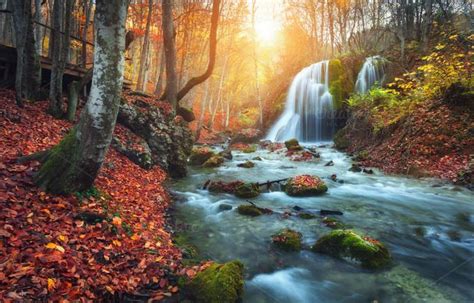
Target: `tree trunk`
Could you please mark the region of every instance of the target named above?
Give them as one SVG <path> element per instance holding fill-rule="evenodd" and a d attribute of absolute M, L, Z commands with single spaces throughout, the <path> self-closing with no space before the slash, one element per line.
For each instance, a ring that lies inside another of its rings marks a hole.
<path fill-rule="evenodd" d="M 153 5 L 153 0 L 148 0 L 148 11 L 147 20 L 143 43 L 141 52 L 140 63 L 139 75 L 137 83 L 137 90 L 144 92 L 146 89 L 146 83 L 145 78 L 146 78 L 145 74 L 147 69 L 148 64 L 147 63 L 150 44 L 149 38 L 150 34 L 151 21 Z"/>
<path fill-rule="evenodd" d="M 163 39 L 165 53 L 166 65 L 166 87 L 165 92 L 167 101 L 171 104 L 175 112 L 177 108 L 177 84 L 176 61 L 176 52 L 174 32 L 173 16 L 172 7 L 173 3 L 172 0 L 162 0 L 162 17 Z"/>
<path fill-rule="evenodd" d="M 210 84 L 211 80 L 210 80 L 206 82 L 206 86 L 204 98 L 203 96 L 200 106 L 200 114 L 198 122 L 196 129 L 196 132 L 195 141 L 198 141 L 200 137 L 201 132 L 204 120 L 205 113 L 206 109 L 207 102 L 209 97 Z"/>
<path fill-rule="evenodd" d="M 33 20 L 31 11 L 32 5 L 31 0 L 16 0 L 7 2 L 11 6 L 13 13 L 13 21 L 16 37 L 17 60 L 15 86 L 16 92 L 16 102 L 18 106 L 23 106 L 23 98 L 33 99 L 39 90 L 41 81 L 41 68 L 38 55 L 36 51 L 36 46 L 34 34 Z"/>
<path fill-rule="evenodd" d="M 159 68 L 157 80 L 155 90 L 155 95 L 159 96 L 162 94 L 163 78 L 163 74 L 165 67 L 165 52 L 164 47 L 161 51 L 160 67 Z"/>
<path fill-rule="evenodd" d="M 85 68 L 87 63 L 87 35 L 90 21 L 93 2 L 93 0 L 84 0 L 83 5 L 84 5 L 85 15 L 85 20 L 84 27 L 82 35 L 82 40 L 81 63 L 82 67 Z"/>
<path fill-rule="evenodd" d="M 432 19 L 432 0 L 424 0 L 425 10 L 422 27 L 422 51 L 426 51 L 428 47 L 429 36 L 429 32 L 431 27 Z"/>
<path fill-rule="evenodd" d="M 47 158 L 35 178 L 36 183 L 46 191 L 56 193 L 69 193 L 88 189 L 93 183 L 105 158 L 106 153 L 111 142 L 113 130 L 116 122 L 120 101 L 123 81 L 125 34 L 125 25 L 127 13 L 128 0 L 96 0 L 95 33 L 94 68 L 91 91 L 87 104 L 84 108 L 79 122 L 59 144 L 51 149 Z"/>

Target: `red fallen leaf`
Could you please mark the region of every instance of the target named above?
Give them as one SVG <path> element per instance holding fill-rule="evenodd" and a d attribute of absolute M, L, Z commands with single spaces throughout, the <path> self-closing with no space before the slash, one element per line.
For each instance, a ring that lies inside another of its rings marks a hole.
<path fill-rule="evenodd" d="M 191 278 L 195 276 L 196 274 L 196 273 L 193 269 L 190 269 L 186 270 L 186 275 Z"/>
<path fill-rule="evenodd" d="M 10 233 L 3 229 L 0 229 L 0 236 L 7 237 L 7 238 L 11 237 L 11 233 Z"/>
<path fill-rule="evenodd" d="M 165 288 L 165 286 L 166 286 L 168 282 L 167 279 L 161 278 L 159 284 L 160 288 Z"/>

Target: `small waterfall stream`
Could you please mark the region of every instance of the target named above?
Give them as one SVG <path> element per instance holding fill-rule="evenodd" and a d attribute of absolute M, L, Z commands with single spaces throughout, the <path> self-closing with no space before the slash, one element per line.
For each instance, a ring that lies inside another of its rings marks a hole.
<path fill-rule="evenodd" d="M 384 77 L 384 66 L 383 57 L 377 56 L 367 57 L 358 75 L 355 87 L 356 92 L 361 93 L 365 93 L 369 91 L 374 84 L 378 83 L 379 85 L 383 83 Z"/>
<path fill-rule="evenodd" d="M 334 113 L 333 98 L 329 91 L 329 61 L 325 60 L 314 64 L 305 68 L 296 75 L 290 87 L 287 98 L 284 112 L 270 130 L 266 138 L 273 141 L 284 141 L 293 138 L 303 142 L 314 142 L 327 141 L 332 139 L 335 130 L 334 123 Z"/>

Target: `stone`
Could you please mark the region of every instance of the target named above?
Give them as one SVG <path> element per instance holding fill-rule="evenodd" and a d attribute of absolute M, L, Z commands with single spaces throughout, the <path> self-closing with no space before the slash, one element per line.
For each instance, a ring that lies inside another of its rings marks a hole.
<path fill-rule="evenodd" d="M 302 246 L 302 234 L 296 231 L 286 228 L 271 236 L 273 237 L 272 238 L 272 243 L 277 247 L 283 250 L 288 251 L 297 251 L 301 250 Z"/>
<path fill-rule="evenodd" d="M 241 163 L 237 165 L 238 167 L 245 168 L 252 168 L 256 165 L 254 163 L 250 161 L 246 161 L 246 162 Z"/>
<path fill-rule="evenodd" d="M 334 162 L 331 160 L 324 165 L 326 166 L 334 166 Z"/>
<path fill-rule="evenodd" d="M 189 163 L 192 165 L 202 165 L 208 160 L 212 157 L 215 156 L 215 153 L 207 147 L 198 147 L 193 149 L 189 158 Z"/>
<path fill-rule="evenodd" d="M 202 166 L 202 167 L 209 168 L 215 168 L 221 166 L 224 162 L 224 158 L 220 156 L 213 156 L 207 160 Z"/>
<path fill-rule="evenodd" d="M 320 195 L 325 193 L 328 189 L 325 183 L 317 176 L 305 175 L 301 175 L 289 179 L 285 186 L 285 191 L 288 195 L 293 196 L 315 196 Z"/>
<path fill-rule="evenodd" d="M 285 147 L 290 151 L 300 151 L 304 149 L 299 145 L 299 143 L 297 139 L 292 139 L 285 141 Z"/>
<path fill-rule="evenodd" d="M 221 211 L 225 211 L 232 210 L 233 206 L 232 208 L 232 205 L 224 203 L 223 203 L 219 205 L 218 209 L 221 213 Z"/>
<path fill-rule="evenodd" d="M 233 156 L 231 150 L 227 149 L 225 150 L 220 152 L 217 154 L 227 160 L 232 160 L 233 158 Z"/>
<path fill-rule="evenodd" d="M 349 170 L 349 171 L 354 172 L 361 172 L 362 170 L 362 169 L 359 164 L 355 163 L 354 163 Z"/>
<path fill-rule="evenodd" d="M 351 230 L 335 230 L 330 233 L 320 238 L 312 248 L 313 251 L 320 253 L 327 254 L 334 257 L 341 258 L 350 258 L 360 263 L 362 267 L 370 269 L 379 269 L 391 264 L 391 257 L 389 251 L 381 242 L 369 237 L 363 237 Z"/>
<path fill-rule="evenodd" d="M 259 216 L 263 214 L 262 210 L 256 206 L 252 205 L 240 205 L 237 209 L 238 213 L 242 215 L 254 217 Z"/>
<path fill-rule="evenodd" d="M 240 185 L 235 188 L 235 196 L 246 199 L 251 198 L 257 197 L 260 193 L 260 189 L 259 188 L 256 184 L 249 183 L 245 183 L 241 185 Z"/>

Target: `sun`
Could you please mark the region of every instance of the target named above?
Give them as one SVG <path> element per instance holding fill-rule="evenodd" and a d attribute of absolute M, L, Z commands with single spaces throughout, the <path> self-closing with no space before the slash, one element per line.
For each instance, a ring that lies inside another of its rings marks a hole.
<path fill-rule="evenodd" d="M 265 20 L 267 21 L 257 21 L 255 24 L 255 28 L 257 39 L 262 42 L 267 43 L 271 43 L 275 41 L 280 27 L 279 23 L 269 20 Z"/>

